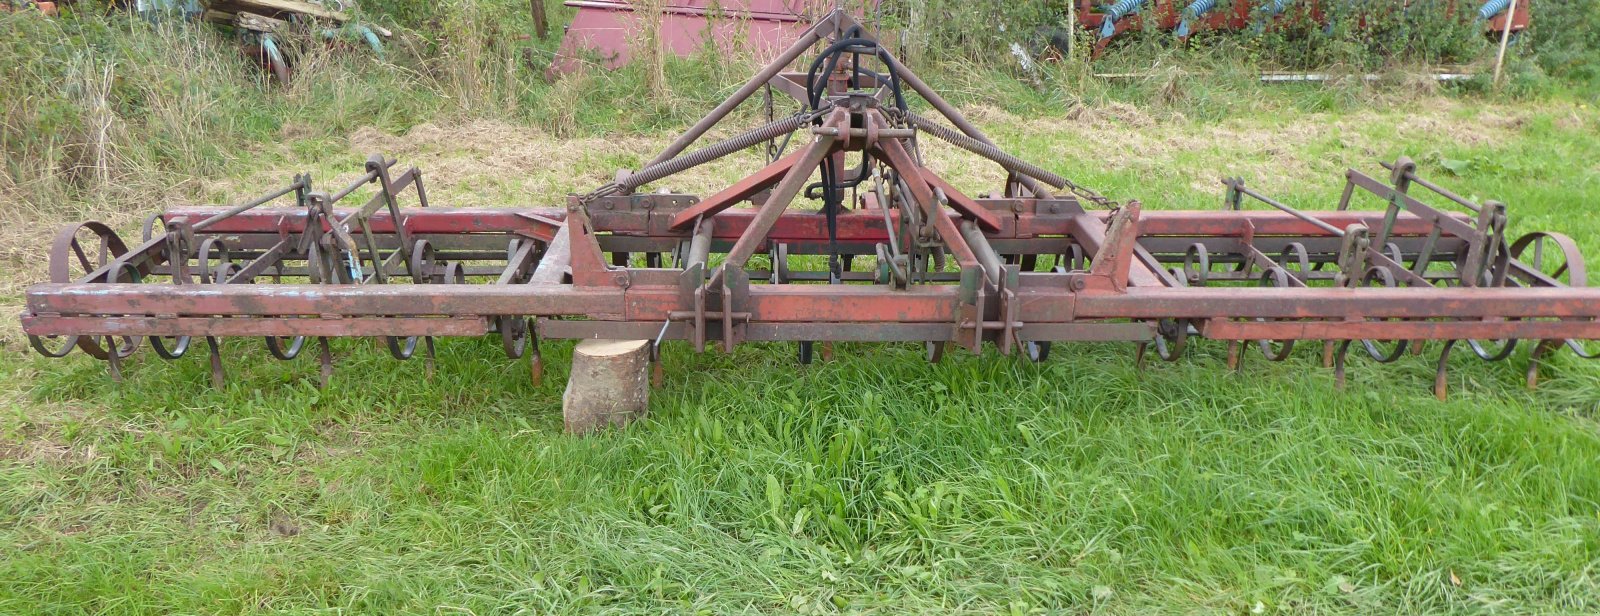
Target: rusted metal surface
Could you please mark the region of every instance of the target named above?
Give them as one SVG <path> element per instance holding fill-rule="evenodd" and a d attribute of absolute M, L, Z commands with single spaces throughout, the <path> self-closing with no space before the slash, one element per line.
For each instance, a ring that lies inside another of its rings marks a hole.
<path fill-rule="evenodd" d="M 748 54 L 764 61 L 772 59 L 811 25 L 811 4 L 804 0 L 667 0 L 661 3 L 660 15 L 648 15 L 639 11 L 634 2 L 618 0 L 569 0 L 564 4 L 577 10 L 558 51 L 550 72 L 560 74 L 574 71 L 590 56 L 597 58 L 605 68 L 615 68 L 627 64 L 634 54 L 642 19 L 659 19 L 663 50 L 683 58 L 710 46 L 723 53 Z"/>
<path fill-rule="evenodd" d="M 1507 235 L 1507 207 L 1494 201 L 1475 202 L 1416 175 L 1415 165 L 1402 157 L 1376 175 L 1350 169 L 1342 199 L 1321 211 L 1300 210 L 1232 178 L 1222 181 L 1219 210 L 1162 211 L 1133 199 L 1115 200 L 1005 153 L 841 12 L 834 12 L 807 30 L 824 52 L 802 73 L 774 64 L 757 76 L 788 83 L 808 108 L 800 122 L 777 122 L 687 154 L 683 153 L 743 97 L 737 93 L 645 168 L 556 207 L 429 207 L 422 172 L 374 155 L 355 180 L 324 188 L 303 174 L 282 188 L 230 207 L 171 207 L 151 217 L 136 243 L 95 222 L 72 226 L 55 236 L 47 282 L 28 288 L 22 324 L 38 352 L 57 357 L 77 349 L 109 363 L 113 377 L 138 347 L 173 360 L 205 340 L 216 382 L 222 382 L 219 336 L 259 337 L 273 356 L 290 360 L 314 345 L 324 380 L 333 372 L 330 337 L 379 337 L 396 358 L 432 357 L 437 337 L 494 335 L 511 357 L 529 356 L 532 375 L 543 372 L 538 339 L 623 337 L 731 350 L 745 342 L 795 341 L 802 362 L 817 341 L 924 342 L 935 359 L 950 345 L 1047 359 L 1052 341 L 1123 341 L 1175 361 L 1199 338 L 1226 341 L 1231 366 L 1256 353 L 1275 362 L 1300 354 L 1324 359 L 1341 381 L 1350 349 L 1380 363 L 1431 350 L 1439 357 L 1433 391 L 1443 395 L 1451 351 L 1465 349 L 1486 360 L 1527 357 L 1531 385 L 1541 362 L 1555 352 L 1600 355 L 1600 290 L 1589 286 L 1577 243 L 1556 232 Z M 773 125 L 791 131 L 792 153 L 771 149 L 768 165 L 703 200 L 691 195 L 634 192 L 654 180 L 780 136 Z M 922 147 L 960 147 L 1008 172 L 1006 184 L 986 193 L 966 192 L 920 163 Z M 922 96 L 944 119 L 913 118 L 902 104 L 908 94 Z"/>

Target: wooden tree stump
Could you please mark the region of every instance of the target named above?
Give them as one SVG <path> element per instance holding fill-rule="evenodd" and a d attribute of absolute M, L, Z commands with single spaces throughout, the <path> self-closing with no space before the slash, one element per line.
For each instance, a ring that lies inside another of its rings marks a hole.
<path fill-rule="evenodd" d="M 583 340 L 574 347 L 571 372 L 563 399 L 564 424 L 567 433 L 584 434 L 609 426 L 621 426 L 645 415 L 648 406 L 649 388 L 650 340 Z"/>

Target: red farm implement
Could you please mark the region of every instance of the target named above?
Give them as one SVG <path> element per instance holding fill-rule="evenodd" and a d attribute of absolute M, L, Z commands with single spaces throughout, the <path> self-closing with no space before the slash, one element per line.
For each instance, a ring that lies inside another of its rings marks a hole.
<path fill-rule="evenodd" d="M 1530 348 L 1529 385 L 1544 357 L 1566 349 L 1588 358 L 1600 352 L 1582 341 L 1600 339 L 1600 289 L 1586 287 L 1585 263 L 1573 241 L 1558 233 L 1506 236 L 1507 208 L 1493 201 L 1475 202 L 1417 176 L 1405 158 L 1378 175 L 1348 170 L 1343 195 L 1331 211 L 1303 211 L 1229 179 L 1223 208 L 1213 211 L 1157 211 L 1110 199 L 1003 151 L 843 12 L 832 12 L 647 165 L 558 208 L 430 208 L 421 172 L 376 155 L 350 184 L 323 188 L 306 175 L 257 199 L 225 208 L 173 208 L 150 216 L 140 242 L 126 243 L 104 224 L 87 222 L 60 232 L 50 253 L 50 282 L 28 288 L 22 323 L 36 351 L 54 357 L 77 349 L 108 362 L 114 377 L 139 346 L 172 360 L 203 339 L 218 383 L 224 370 L 218 337 L 260 337 L 271 354 L 287 361 L 308 350 L 319 357 L 324 381 L 333 368 L 330 337 L 381 337 L 394 357 L 432 356 L 436 337 L 495 335 L 512 357 L 529 356 L 538 375 L 540 339 L 685 341 L 696 350 L 758 342 L 798 342 L 800 361 L 810 361 L 813 343 L 832 341 L 922 342 L 935 362 L 952 346 L 1046 359 L 1053 341 L 1124 341 L 1172 361 L 1199 338 L 1223 342 L 1236 369 L 1252 354 L 1279 361 L 1313 343 L 1341 382 L 1351 353 L 1384 363 L 1429 351 L 1438 357 L 1437 395 L 1444 396 L 1449 354 L 1458 350 L 1496 361 Z M 798 144 L 787 153 L 773 146 L 766 166 L 710 196 L 646 193 L 639 189 L 691 168 L 773 142 Z M 688 148 L 743 101 L 769 84 L 803 102 L 805 110 L 692 152 Z M 1005 184 L 985 196 L 955 186 L 920 162 L 924 148 L 955 147 L 1008 172 Z M 785 70 L 815 46 L 823 47 L 804 73 Z M 905 103 L 918 96 L 934 111 L 920 116 Z M 358 204 L 352 194 L 371 184 L 375 195 Z"/>
<path fill-rule="evenodd" d="M 1416 18 L 1417 14 L 1433 13 L 1470 19 L 1488 34 L 1496 37 L 1503 31 L 1520 34 L 1529 24 L 1529 2 L 1523 1 L 1513 8 L 1511 0 L 1380 0 L 1376 2 L 1344 0 L 1073 0 L 1078 25 L 1094 32 L 1097 40 L 1093 53 L 1099 55 L 1114 38 L 1129 31 L 1150 28 L 1169 32 L 1181 42 L 1202 31 L 1262 32 L 1295 22 L 1317 24 L 1330 31 L 1339 19 L 1349 19 L 1356 28 L 1366 28 L 1388 23 L 1402 23 Z M 1458 12 L 1465 6 L 1470 12 Z"/>

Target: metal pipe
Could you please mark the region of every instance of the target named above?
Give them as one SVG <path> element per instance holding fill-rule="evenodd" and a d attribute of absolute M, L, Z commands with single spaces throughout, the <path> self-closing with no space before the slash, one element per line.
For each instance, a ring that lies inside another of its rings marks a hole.
<path fill-rule="evenodd" d="M 742 268 L 759 243 L 764 241 L 771 228 L 811 176 L 812 172 L 825 156 L 833 151 L 834 137 L 818 136 L 797 164 L 790 170 L 773 190 L 767 201 L 758 210 L 750 224 L 726 255 L 725 267 Z M 842 110 L 836 110 L 832 121 L 841 121 Z M 719 268 L 714 280 L 719 280 L 723 268 Z"/>
<path fill-rule="evenodd" d="M 790 133 L 800 128 L 810 121 L 810 115 L 795 115 L 775 121 L 683 156 L 648 165 L 639 171 L 617 182 L 617 186 L 627 192 L 660 179 L 722 158 L 755 145 Z M 603 190 L 596 193 L 602 196 L 606 194 Z"/>
<path fill-rule="evenodd" d="M 1408 172 L 1406 176 L 1409 180 L 1475 212 L 1481 211 L 1481 206 L 1439 185 Z M 1395 163 L 1385 162 L 1380 163 L 1384 168 L 1393 171 Z"/>
<path fill-rule="evenodd" d="M 966 241 L 980 265 L 985 269 L 990 280 L 998 285 L 1004 278 L 1003 262 L 997 252 L 993 249 L 980 229 L 970 221 L 963 221 L 960 228 L 961 234 Z"/>
<path fill-rule="evenodd" d="M 369 183 L 378 177 L 379 169 L 373 169 L 364 174 L 339 191 L 335 193 L 328 198 L 327 203 L 332 204 L 337 202 L 352 193 L 363 185 Z M 384 171 L 396 164 L 396 159 L 386 159 L 383 164 Z"/>
<path fill-rule="evenodd" d="M 212 216 L 192 225 L 192 230 L 199 231 L 225 219 L 244 212 L 283 196 L 304 186 L 304 180 L 299 180 L 282 189 L 269 193 L 249 202 L 231 207 L 227 210 Z"/>
<path fill-rule="evenodd" d="M 738 90 L 670 144 L 663 152 L 649 162 L 647 166 L 654 165 L 675 157 L 705 133 L 709 129 L 806 51 L 821 38 L 820 32 L 824 26 L 831 28 L 840 9 L 836 9 L 826 17 L 820 20 L 803 34 L 786 50 L 772 61 Z"/>
<path fill-rule="evenodd" d="M 1230 188 L 1309 223 L 1337 237 L 1344 237 L 1344 231 L 1338 228 L 1312 216 L 1260 193 L 1258 193 L 1231 179 L 1224 179 L 1223 183 Z"/>
<path fill-rule="evenodd" d="M 687 260 L 683 269 L 689 269 L 696 265 L 705 266 L 708 262 L 714 222 L 703 218 L 697 222 L 695 231 L 691 239 Z"/>

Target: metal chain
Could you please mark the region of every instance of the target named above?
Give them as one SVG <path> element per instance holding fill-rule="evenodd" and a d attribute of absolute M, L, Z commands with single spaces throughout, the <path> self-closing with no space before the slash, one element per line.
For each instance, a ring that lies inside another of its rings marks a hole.
<path fill-rule="evenodd" d="M 1064 182 L 1069 191 L 1074 195 L 1115 212 L 1121 209 L 1123 203 L 1108 198 L 1091 189 L 1080 185 L 1069 179 L 1063 177 Z"/>
<path fill-rule="evenodd" d="M 764 86 L 764 104 L 767 122 L 770 124 L 776 121 L 774 98 L 770 82 Z M 778 159 L 780 154 L 777 139 L 767 141 L 766 147 L 768 156 L 768 162 L 774 162 Z"/>

